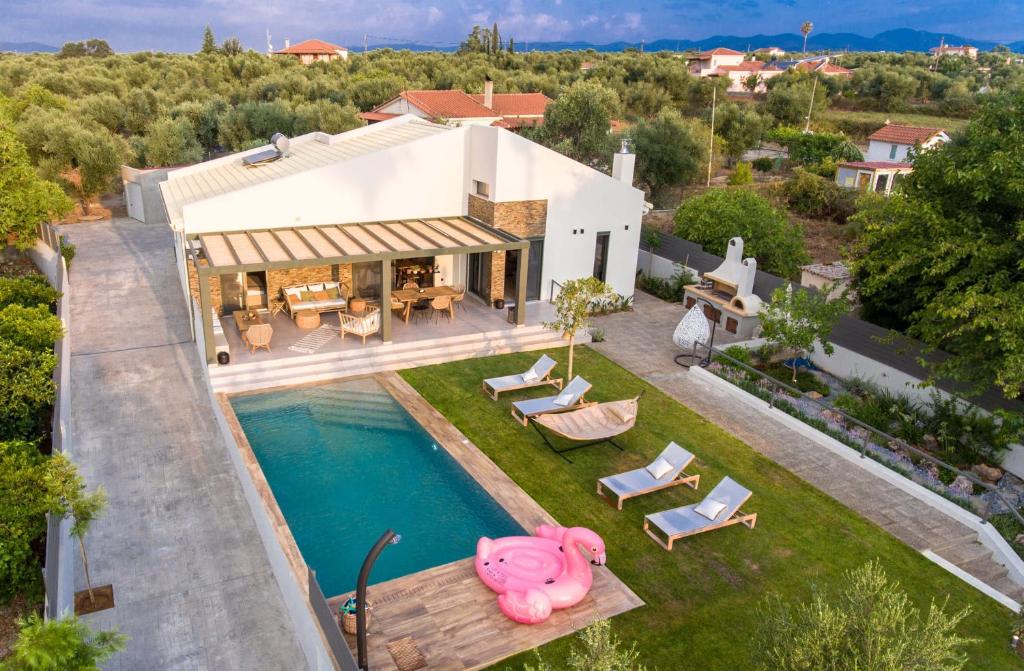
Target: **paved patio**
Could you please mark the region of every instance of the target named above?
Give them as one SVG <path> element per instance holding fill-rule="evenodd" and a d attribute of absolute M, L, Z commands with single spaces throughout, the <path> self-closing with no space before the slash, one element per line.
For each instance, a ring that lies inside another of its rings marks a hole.
<path fill-rule="evenodd" d="M 86 539 L 94 585 L 114 584 L 116 608 L 85 617 L 91 627 L 116 629 L 130 637 L 126 648 L 103 667 L 108 670 L 229 669 L 298 669 L 305 665 L 249 510 L 214 419 L 203 383 L 201 364 L 189 335 L 189 320 L 175 268 L 170 229 L 117 218 L 111 221 L 62 227 L 78 251 L 71 270 L 72 403 L 70 421 L 74 460 L 90 486 L 103 486 L 109 494 L 109 506 Z M 81 570 L 77 571 L 78 590 L 85 587 Z"/>
<path fill-rule="evenodd" d="M 598 318 L 594 324 L 605 331 L 606 342 L 592 344 L 595 349 L 655 386 L 824 492 L 874 522 L 893 535 L 919 551 L 928 549 L 1018 601 L 1024 597 L 1024 591 L 1007 577 L 1006 569 L 994 561 L 989 550 L 979 542 L 973 530 L 890 484 L 853 465 L 779 422 L 768 420 L 754 409 L 731 399 L 714 386 L 674 364 L 672 358 L 679 351 L 671 341 L 671 333 L 685 312 L 681 305 L 669 303 L 637 291 L 634 313 L 623 313 Z M 723 344 L 716 335 L 715 346 Z"/>

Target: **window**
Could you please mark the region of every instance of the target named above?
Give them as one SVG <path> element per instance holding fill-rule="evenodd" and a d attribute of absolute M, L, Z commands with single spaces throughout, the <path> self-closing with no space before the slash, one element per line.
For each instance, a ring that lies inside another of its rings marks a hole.
<path fill-rule="evenodd" d="M 892 144 L 890 150 L 889 157 L 891 160 L 896 158 L 897 153 L 898 149 L 898 145 L 894 144 Z"/>
<path fill-rule="evenodd" d="M 602 281 L 606 281 L 610 239 L 610 232 L 601 232 L 597 234 L 595 249 L 593 272 L 593 276 Z"/>
<path fill-rule="evenodd" d="M 473 180 L 474 189 L 474 193 L 479 196 L 486 198 L 490 198 L 490 184 L 477 180 Z"/>

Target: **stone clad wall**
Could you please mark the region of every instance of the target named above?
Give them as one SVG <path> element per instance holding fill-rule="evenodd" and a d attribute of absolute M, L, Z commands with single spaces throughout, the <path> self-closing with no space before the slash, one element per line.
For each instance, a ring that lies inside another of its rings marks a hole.
<path fill-rule="evenodd" d="M 190 293 L 198 305 L 201 305 L 198 275 L 192 262 L 186 262 Z M 220 284 L 218 276 L 210 276 L 209 281 L 211 300 L 211 304 L 215 311 L 220 314 L 222 307 Z"/>
<path fill-rule="evenodd" d="M 495 203 L 470 193 L 468 205 L 468 213 L 471 217 L 522 238 L 543 237 L 546 231 L 547 200 L 515 201 Z M 506 261 L 506 252 L 492 254 L 491 262 L 491 278 L 489 290 L 484 298 L 489 302 L 502 297 L 504 293 L 504 280 Z"/>
<path fill-rule="evenodd" d="M 339 281 L 344 285 L 343 292 L 347 297 L 351 295 L 352 279 L 352 265 L 335 265 L 315 266 L 273 270 L 267 271 L 268 296 L 270 300 L 278 296 L 282 288 L 305 284 L 329 281 Z M 219 277 L 215 275 L 209 278 L 211 301 L 211 305 L 219 314 L 222 310 L 222 298 Z M 200 303 L 198 276 L 192 263 L 187 263 L 187 269 L 190 292 L 197 303 Z"/>

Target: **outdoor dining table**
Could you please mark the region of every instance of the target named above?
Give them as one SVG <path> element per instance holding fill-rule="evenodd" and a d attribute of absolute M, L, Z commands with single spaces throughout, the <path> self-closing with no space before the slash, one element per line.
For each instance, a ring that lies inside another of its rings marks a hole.
<path fill-rule="evenodd" d="M 411 305 L 423 300 L 431 300 L 438 297 L 445 296 L 454 297 L 460 293 L 450 286 L 439 286 L 433 287 L 402 289 L 392 289 L 391 296 L 397 300 L 407 304 L 407 308 L 404 312 L 408 316 Z M 454 302 L 449 307 L 449 313 L 454 321 Z"/>

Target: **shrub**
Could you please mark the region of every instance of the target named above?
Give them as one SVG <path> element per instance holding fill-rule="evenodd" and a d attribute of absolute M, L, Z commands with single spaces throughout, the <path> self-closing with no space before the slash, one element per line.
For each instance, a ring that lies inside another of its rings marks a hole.
<path fill-rule="evenodd" d="M 52 376 L 57 359 L 51 350 L 35 352 L 0 338 L 0 436 L 15 438 L 33 438 L 41 433 L 54 398 L 55 388 Z"/>
<path fill-rule="evenodd" d="M 663 300 L 678 303 L 684 300 L 686 286 L 697 282 L 689 270 L 676 263 L 676 271 L 671 278 L 667 279 L 642 275 L 638 282 L 641 289 Z"/>
<path fill-rule="evenodd" d="M 770 597 L 762 607 L 761 626 L 754 649 L 756 668 L 775 671 L 809 671 L 819 669 L 838 671 L 878 671 L 890 669 L 905 671 L 959 671 L 967 661 L 962 648 L 973 641 L 957 634 L 957 626 L 969 613 L 968 607 L 951 614 L 946 612 L 945 605 L 932 602 L 926 615 L 921 614 L 898 584 L 890 581 L 879 563 L 875 561 L 847 572 L 843 587 L 838 594 L 815 593 L 810 602 L 792 606 L 777 595 Z"/>
<path fill-rule="evenodd" d="M 752 365 L 752 354 L 748 348 L 737 345 L 728 346 L 724 351 L 725 354 L 734 359 L 749 366 Z M 727 365 L 732 362 L 727 361 L 723 362 Z"/>
<path fill-rule="evenodd" d="M 5 603 L 19 593 L 26 593 L 33 596 L 39 592 L 39 562 L 32 546 L 45 532 L 46 524 L 44 515 L 47 506 L 39 504 L 45 458 L 33 443 L 21 441 L 0 442 L 0 534 L 3 538 L 0 548 L 0 603 Z"/>
<path fill-rule="evenodd" d="M 981 461 L 999 462 L 1002 453 L 1014 442 L 1020 440 L 1024 426 L 1024 420 L 1018 415 L 1007 413 L 998 416 L 986 415 L 973 406 L 967 408 L 955 398 L 942 396 L 937 392 L 933 392 L 930 401 L 924 410 L 924 432 L 931 434 L 937 439 L 942 456 L 959 464 L 972 465 Z"/>
<path fill-rule="evenodd" d="M 556 668 L 568 671 L 644 671 L 645 667 L 639 661 L 639 653 L 635 643 L 626 649 L 611 631 L 610 620 L 598 620 L 578 633 L 580 644 L 572 647 L 566 660 Z M 554 671 L 555 667 L 545 661 L 538 650 L 536 666 L 525 664 L 522 671 Z"/>
<path fill-rule="evenodd" d="M 678 236 L 705 246 L 708 252 L 724 257 L 729 239 L 739 236 L 744 239 L 746 255 L 756 257 L 760 269 L 787 277 L 795 276 L 802 264 L 809 262 L 809 257 L 804 247 L 802 230 L 799 225 L 790 222 L 782 211 L 775 209 L 768 200 L 753 191 L 742 189 L 711 189 L 682 203 L 676 212 L 674 233 Z"/>
<path fill-rule="evenodd" d="M 729 178 L 729 184 L 734 186 L 750 184 L 753 182 L 753 174 L 751 164 L 747 162 L 739 162 L 736 166 L 735 170 Z"/>
<path fill-rule="evenodd" d="M 70 270 L 72 262 L 76 254 L 76 246 L 72 243 L 68 242 L 63 236 L 60 242 L 60 252 L 68 270 Z"/>
<path fill-rule="evenodd" d="M 15 345 L 34 351 L 44 351 L 52 349 L 54 345 L 63 335 L 63 326 L 61 320 L 55 316 L 45 306 L 25 307 L 16 304 L 0 309 L 0 340 L 5 340 Z"/>
<path fill-rule="evenodd" d="M 93 631 L 82 621 L 74 617 L 45 621 L 34 614 L 21 622 L 18 640 L 13 644 L 11 655 L 3 667 L 7 671 L 98 671 L 103 663 L 116 653 L 124 648 L 126 637 L 114 631 Z"/>
<path fill-rule="evenodd" d="M 863 160 L 863 155 L 857 147 L 844 136 L 830 133 L 805 133 L 798 129 L 787 127 L 781 127 L 768 134 L 770 139 L 786 147 L 791 161 L 803 165 L 820 163 L 824 158 L 829 157 L 837 161 L 843 160 L 856 161 Z"/>
<path fill-rule="evenodd" d="M 848 217 L 855 213 L 858 191 L 845 188 L 829 180 L 798 168 L 793 177 L 785 182 L 779 189 L 781 196 L 789 208 L 796 213 L 815 218 L 829 218 L 841 224 L 846 223 Z"/>
<path fill-rule="evenodd" d="M 769 157 L 760 157 L 753 160 L 751 164 L 754 169 L 760 172 L 770 172 L 774 170 L 775 164 L 774 160 Z"/>
<path fill-rule="evenodd" d="M 18 278 L 0 277 L 0 308 L 15 304 L 27 307 L 42 305 L 50 305 L 60 298 L 61 294 L 50 286 L 42 275 L 30 275 Z"/>
<path fill-rule="evenodd" d="M 811 372 L 804 370 L 797 371 L 795 382 L 792 378 L 792 370 L 781 363 L 776 363 L 766 367 L 763 372 L 774 378 L 797 388 L 802 392 L 816 391 L 823 396 L 828 396 L 831 390 L 828 385 Z"/>

